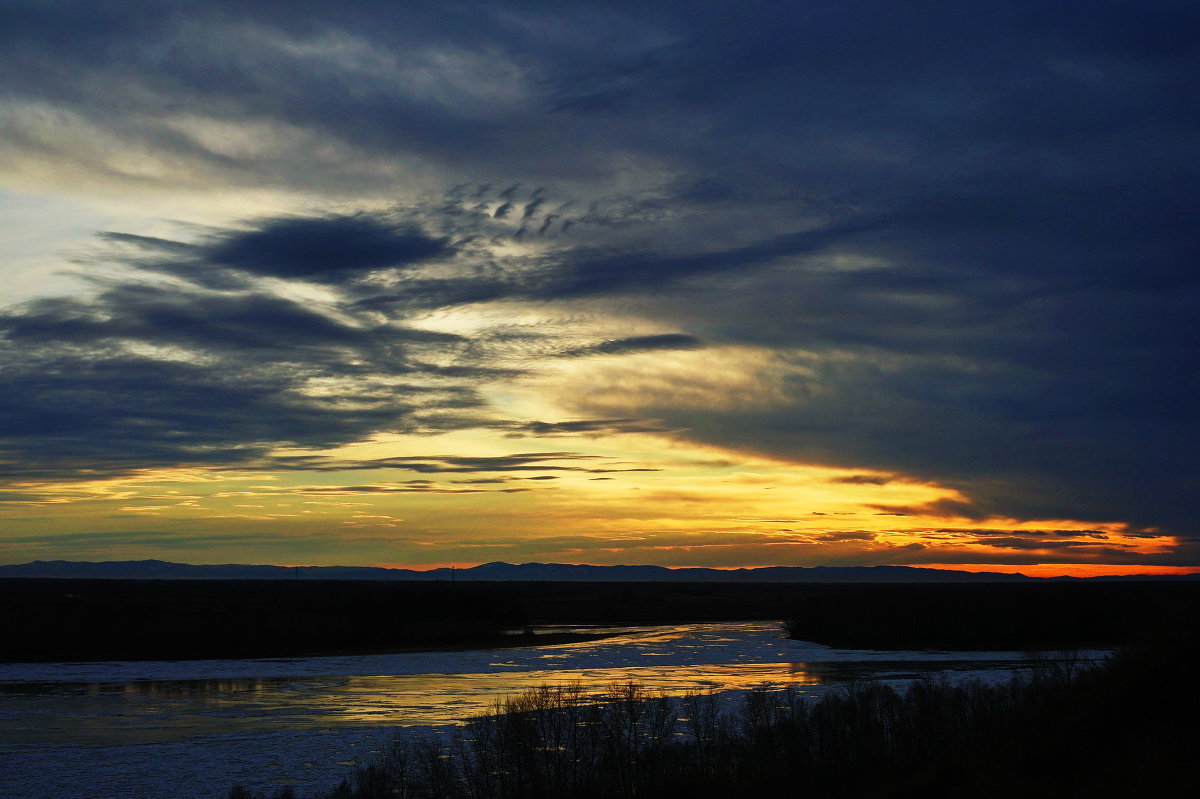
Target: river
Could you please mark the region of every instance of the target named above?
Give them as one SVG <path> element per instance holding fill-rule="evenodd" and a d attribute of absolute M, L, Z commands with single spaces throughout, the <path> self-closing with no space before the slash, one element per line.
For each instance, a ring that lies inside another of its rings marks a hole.
<path fill-rule="evenodd" d="M 615 682 L 633 680 L 674 695 L 705 689 L 734 692 L 762 683 L 795 684 L 815 694 L 848 677 L 903 682 L 932 671 L 957 679 L 999 680 L 1032 664 L 1024 653 L 847 650 L 787 639 L 780 623 L 757 621 L 612 628 L 542 627 L 534 632 L 598 632 L 609 637 L 576 643 L 501 649 L 276 659 L 28 664 L 0 664 L 0 796 L 4 799 L 182 799 L 222 799 L 236 782 L 258 790 L 292 784 L 302 797 L 332 787 L 356 765 L 370 759 L 399 728 L 439 727 L 486 713 L 497 699 L 543 684 L 579 683 L 587 692 L 598 692 Z M 1084 660 L 1102 659 L 1104 652 L 1083 652 Z"/>

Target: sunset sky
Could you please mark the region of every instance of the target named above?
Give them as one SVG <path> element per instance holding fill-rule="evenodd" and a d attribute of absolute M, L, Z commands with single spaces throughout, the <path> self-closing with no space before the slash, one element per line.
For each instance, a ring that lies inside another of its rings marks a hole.
<path fill-rule="evenodd" d="M 1199 571 L 1200 223 L 1200 6 L 1192 2 L 855 2 L 298 2 L 4 0 L 0 19 L 0 564 L 42 559 L 427 566 L 497 561 L 710 566 L 909 564 L 1047 574 Z"/>

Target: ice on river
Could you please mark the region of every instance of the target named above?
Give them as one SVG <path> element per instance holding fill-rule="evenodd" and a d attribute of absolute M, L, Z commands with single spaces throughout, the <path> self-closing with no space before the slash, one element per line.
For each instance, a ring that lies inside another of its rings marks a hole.
<path fill-rule="evenodd" d="M 945 671 L 953 680 L 969 676 L 994 681 L 1030 664 L 1022 653 L 846 650 L 786 639 L 779 622 L 716 623 L 614 628 L 540 628 L 545 632 L 608 632 L 611 637 L 579 643 L 502 649 L 279 659 L 27 664 L 0 664 L 0 796 L 4 799 L 114 799 L 122 797 L 219 799 L 235 782 L 259 789 L 293 783 L 303 795 L 334 786 L 354 764 L 366 761 L 387 742 L 396 727 L 450 725 L 489 711 L 496 700 L 544 684 L 578 683 L 588 692 L 599 692 L 612 683 L 633 680 L 675 695 L 699 689 L 735 691 L 766 682 L 799 684 L 812 692 L 850 676 L 901 682 L 930 671 Z M 1102 657 L 1102 652 L 1085 652 L 1086 660 Z"/>

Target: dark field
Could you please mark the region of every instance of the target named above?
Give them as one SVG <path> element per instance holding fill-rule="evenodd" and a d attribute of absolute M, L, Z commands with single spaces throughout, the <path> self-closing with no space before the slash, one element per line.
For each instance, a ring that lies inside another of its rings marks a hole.
<path fill-rule="evenodd" d="M 432 648 L 520 645 L 528 636 L 510 634 L 530 624 L 611 624 L 753 619 L 789 619 L 793 637 L 852 648 L 929 648 L 1016 649 L 1119 646 L 1139 641 L 1165 625 L 1184 629 L 1200 616 L 1200 584 L 1179 582 L 926 585 L 646 583 L 423 583 L 344 581 L 15 580 L 0 580 L 0 661 L 27 661 L 265 657 Z"/>

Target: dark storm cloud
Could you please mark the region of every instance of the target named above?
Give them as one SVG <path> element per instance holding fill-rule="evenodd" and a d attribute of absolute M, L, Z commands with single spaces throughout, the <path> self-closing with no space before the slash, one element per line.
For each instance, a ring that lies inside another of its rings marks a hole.
<path fill-rule="evenodd" d="M 277 349 L 298 363 L 302 351 L 340 375 L 357 359 L 376 372 L 426 371 L 421 347 L 465 354 L 467 342 L 415 342 L 375 320 L 433 308 L 497 302 L 640 314 L 687 342 L 760 348 L 777 353 L 771 402 L 684 407 L 675 395 L 628 397 L 627 407 L 591 407 L 581 391 L 580 417 L 646 419 L 709 444 L 950 485 L 965 499 L 882 512 L 1128 522 L 1137 527 L 1194 532 L 1200 482 L 1195 397 L 1200 371 L 1200 246 L 1193 213 L 1199 202 L 1200 7 L 1186 2 L 1076 2 L 735 4 L 699 1 L 690 4 L 368 3 L 344 15 L 323 4 L 7 3 L 0 21 L 0 79 L 10 111 L 0 118 L 4 159 L 73 166 L 112 180 L 149 180 L 109 158 L 108 147 L 158 160 L 166 183 L 200 173 L 226 185 L 349 194 L 393 189 L 414 163 L 460 189 L 412 216 L 342 214 L 260 220 L 189 244 L 114 234 L 142 267 L 242 298 L 173 300 L 134 285 L 112 287 L 99 308 L 47 302 L 6 318 L 9 413 L 40 430 L 13 391 L 82 414 L 67 398 L 103 394 L 101 370 L 145 369 L 152 381 L 156 361 L 116 351 L 121 340 L 249 354 L 260 365 Z M 197 419 L 163 408 L 159 427 L 204 440 L 189 385 L 263 413 L 249 441 L 291 440 L 280 405 L 297 380 L 271 368 L 244 376 L 223 355 L 219 368 L 166 360 L 156 383 Z M 255 288 L 267 277 L 317 281 L 347 292 L 341 315 L 298 306 Z M 410 418 L 415 411 L 368 419 L 327 410 L 334 422 L 319 435 L 294 424 L 298 440 L 336 439 Z M 271 150 L 227 148 L 196 122 L 267 125 Z M 116 381 L 116 433 L 138 444 L 133 383 Z M 525 257 L 493 255 L 488 246 L 515 239 L 540 246 Z M 566 336 L 542 352 L 586 354 L 593 345 Z M 621 353 L 641 350 L 617 328 L 609 344 Z M 495 364 L 462 354 L 456 368 L 478 370 Z M 219 434 L 206 443 L 215 454 L 240 445 Z M 423 267 L 445 260 L 459 271 L 437 274 Z M 570 432 L 529 422 L 529 434 Z M 168 433 L 145 438 L 170 450 Z"/>
<path fill-rule="evenodd" d="M 1179 45 L 1178 30 L 1200 31 L 1196 11 L 1180 4 L 1101 4 L 1082 26 L 1067 5 L 1021 6 L 949 15 L 940 3 L 891 8 L 816 3 L 805 11 L 806 49 L 768 45 L 767 19 L 752 19 L 730 46 L 737 64 L 721 61 L 728 78 L 706 88 L 695 101 L 722 99 L 724 131 L 778 144 L 776 169 L 808 193 L 802 208 L 822 220 L 812 233 L 770 235 L 746 246 L 682 255 L 580 260 L 580 281 L 563 280 L 564 291 L 688 280 L 688 291 L 659 292 L 654 314 L 707 341 L 743 343 L 780 349 L 783 400 L 773 408 L 719 411 L 673 406 L 668 395 L 593 410 L 646 413 L 715 443 L 848 468 L 864 466 L 950 484 L 968 498 L 910 510 L 965 517 L 1088 518 L 1188 530 L 1195 526 L 1197 424 L 1192 397 L 1200 369 L 1200 247 L 1189 212 L 1199 198 L 1195 140 L 1198 51 Z M 622 111 L 648 103 L 636 71 L 590 94 L 588 107 Z M 661 59 L 643 68 L 661 97 L 679 98 L 692 76 Z M 770 19 L 782 39 L 800 34 L 791 20 Z M 762 76 L 742 70 L 758 57 Z M 744 177 L 752 159 L 733 159 Z M 696 41 L 695 59 L 713 55 Z M 716 193 L 718 208 L 738 205 Z M 775 185 L 758 176 L 758 191 Z"/>
<path fill-rule="evenodd" d="M 255 229 L 239 235 L 229 235 L 209 246 L 205 255 L 210 261 L 255 274 L 278 277 L 313 278 L 408 264 L 446 254 L 449 250 L 446 241 L 428 237 L 418 230 L 397 228 L 387 225 L 368 215 L 311 219 L 302 218 L 269 220 Z"/>
<path fill-rule="evenodd" d="M 388 268 L 394 270 L 453 254 L 453 248 L 445 238 L 429 236 L 412 223 L 398 223 L 384 214 L 361 213 L 345 216 L 267 218 L 248 221 L 243 228 L 216 231 L 196 244 L 115 232 L 101 233 L 102 239 L 127 248 L 118 259 L 141 268 L 169 274 L 212 289 L 244 288 L 260 277 L 296 279 L 330 283 L 347 283 L 372 271 Z"/>

